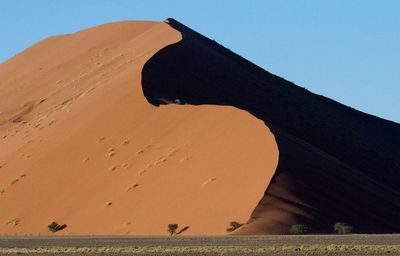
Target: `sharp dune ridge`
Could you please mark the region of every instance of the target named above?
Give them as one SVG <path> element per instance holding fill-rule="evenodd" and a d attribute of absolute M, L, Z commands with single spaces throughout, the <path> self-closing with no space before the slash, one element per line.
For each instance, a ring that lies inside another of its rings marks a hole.
<path fill-rule="evenodd" d="M 287 233 L 292 225 L 298 223 L 307 224 L 315 233 L 330 233 L 334 223 L 341 221 L 351 223 L 357 232 L 370 233 L 400 232 L 400 125 L 356 110 L 319 95 L 314 94 L 264 70 L 215 42 L 201 35 L 173 19 L 167 19 L 168 24 L 182 33 L 182 40 L 159 51 L 145 64 L 142 74 L 142 82 L 144 94 L 149 102 L 157 106 L 171 102 L 176 99 L 187 104 L 196 105 L 208 104 L 233 106 L 246 111 L 264 122 L 267 127 L 274 133 L 279 149 L 279 164 L 262 200 L 254 211 L 248 224 L 237 232 L 237 234 L 280 234 Z"/>
<path fill-rule="evenodd" d="M 357 232 L 374 233 L 398 232 L 400 224 L 400 125 L 363 113 L 301 88 L 260 68 L 213 41 L 201 35 L 173 19 L 162 22 L 129 21 L 106 24 L 69 35 L 51 37 L 36 44 L 0 65 L 0 235 L 48 235 L 47 225 L 54 220 L 68 227 L 56 233 L 63 235 L 102 235 L 106 234 L 167 235 L 167 224 L 178 223 L 183 235 L 225 235 L 230 220 L 245 224 L 231 234 L 287 234 L 292 224 L 304 223 L 317 233 L 330 233 L 334 223 L 340 221 L 350 222 Z"/>
<path fill-rule="evenodd" d="M 246 222 L 262 197 L 278 163 L 278 150 L 274 136 L 261 121 L 242 110 L 228 106 L 189 106 L 173 105 L 157 108 L 148 103 L 142 92 L 141 75 L 144 64 L 159 50 L 182 39 L 181 34 L 164 22 L 127 21 L 103 25 L 67 35 L 45 39 L 2 64 L 0 68 L 0 210 L 0 235 L 49 235 L 48 225 L 54 221 L 67 227 L 54 234 L 65 235 L 168 235 L 167 224 L 177 223 L 179 235 L 225 235 L 230 221 Z"/>

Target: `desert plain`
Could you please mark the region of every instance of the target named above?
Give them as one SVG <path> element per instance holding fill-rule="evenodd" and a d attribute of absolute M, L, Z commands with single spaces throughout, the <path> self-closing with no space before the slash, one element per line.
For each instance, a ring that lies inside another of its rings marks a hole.
<path fill-rule="evenodd" d="M 108 237 L 66 237 L 6 238 L 0 239 L 0 255 L 48 255 L 66 255 L 70 256 L 83 255 L 187 255 L 199 256 L 204 255 L 226 255 L 230 256 L 249 255 L 342 255 L 346 256 L 365 255 L 400 255 L 399 235 L 305 235 L 277 236 L 244 236 L 192 237 L 188 236 L 171 238 L 154 236 L 150 237 L 122 237 L 118 236 Z"/>

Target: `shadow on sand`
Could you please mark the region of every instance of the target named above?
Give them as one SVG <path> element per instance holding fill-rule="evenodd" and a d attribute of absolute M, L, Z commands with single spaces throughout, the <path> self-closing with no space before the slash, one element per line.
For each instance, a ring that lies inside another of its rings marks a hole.
<path fill-rule="evenodd" d="M 278 167 L 272 181 L 266 190 L 264 197 L 254 211 L 247 225 L 241 229 L 241 234 L 287 233 L 291 225 L 297 223 L 307 224 L 315 232 L 331 233 L 334 222 L 345 221 L 354 226 L 356 232 L 375 233 L 400 232 L 400 125 L 363 113 L 324 97 L 312 93 L 262 69 L 213 41 L 203 36 L 172 19 L 168 19 L 166 23 L 183 34 L 180 42 L 165 47 L 148 60 L 142 71 L 142 82 L 143 92 L 148 101 L 155 106 L 173 103 L 197 105 L 208 104 L 233 106 L 246 111 L 264 122 L 275 135 L 280 154 Z"/>

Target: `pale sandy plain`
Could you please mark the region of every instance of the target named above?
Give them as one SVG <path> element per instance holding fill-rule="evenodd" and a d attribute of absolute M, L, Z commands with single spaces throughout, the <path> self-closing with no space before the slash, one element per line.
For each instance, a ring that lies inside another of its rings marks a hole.
<path fill-rule="evenodd" d="M 399 235 L 289 235 L 280 236 L 203 236 L 153 237 L 119 236 L 103 237 L 72 237 L 68 236 L 46 237 L 0 237 L 0 255 L 43 255 L 50 256 L 63 254 L 67 256 L 88 255 L 185 255 L 197 256 L 202 255 L 228 256 L 249 255 L 339 255 L 344 256 L 367 255 L 371 256 L 384 255 L 400 255 Z"/>
<path fill-rule="evenodd" d="M 170 223 L 178 223 L 181 228 L 189 226 L 184 235 L 224 235 L 230 221 L 246 222 L 261 199 L 277 167 L 279 153 L 274 136 L 263 122 L 246 112 L 233 107 L 176 105 L 156 107 L 148 103 L 142 92 L 141 73 L 144 63 L 160 49 L 181 40 L 181 34 L 166 23 L 137 21 L 107 24 L 68 35 L 50 37 L 36 44 L 0 65 L 0 235 L 50 235 L 47 226 L 52 220 L 68 226 L 57 235 L 112 235 L 121 234 L 144 235 L 167 235 L 166 227 Z"/>

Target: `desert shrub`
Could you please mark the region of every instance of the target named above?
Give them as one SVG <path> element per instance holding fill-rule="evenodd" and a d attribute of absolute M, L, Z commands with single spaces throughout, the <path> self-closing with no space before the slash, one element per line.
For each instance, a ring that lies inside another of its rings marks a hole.
<path fill-rule="evenodd" d="M 227 229 L 227 232 L 231 232 L 241 227 L 243 224 L 241 224 L 235 221 L 231 221 L 229 224 L 230 227 Z"/>
<path fill-rule="evenodd" d="M 292 225 L 289 231 L 290 234 L 305 234 L 310 233 L 311 229 L 305 225 L 301 224 L 295 224 L 293 225 Z"/>
<path fill-rule="evenodd" d="M 178 229 L 178 224 L 168 224 L 168 232 L 169 232 L 171 236 L 175 234 L 176 234 L 176 230 Z"/>
<path fill-rule="evenodd" d="M 338 222 L 334 224 L 333 228 L 335 233 L 342 234 L 348 234 L 352 233 L 353 229 L 354 228 L 347 223 L 342 222 Z"/>
<path fill-rule="evenodd" d="M 6 221 L 6 225 L 14 226 L 18 226 L 21 221 L 19 218 L 15 218 L 13 219 L 12 219 L 7 222 Z"/>
<path fill-rule="evenodd" d="M 53 233 L 61 230 L 67 227 L 67 225 L 66 224 L 60 225 L 56 222 L 55 221 L 51 222 L 48 226 L 48 228 L 52 233 L 53 231 Z"/>

